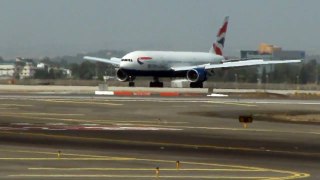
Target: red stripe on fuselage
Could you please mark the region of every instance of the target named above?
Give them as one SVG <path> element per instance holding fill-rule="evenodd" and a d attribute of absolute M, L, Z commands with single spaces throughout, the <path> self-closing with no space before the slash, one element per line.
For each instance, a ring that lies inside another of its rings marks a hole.
<path fill-rule="evenodd" d="M 140 57 L 137 59 L 142 60 L 151 60 L 153 58 L 149 57 Z"/>

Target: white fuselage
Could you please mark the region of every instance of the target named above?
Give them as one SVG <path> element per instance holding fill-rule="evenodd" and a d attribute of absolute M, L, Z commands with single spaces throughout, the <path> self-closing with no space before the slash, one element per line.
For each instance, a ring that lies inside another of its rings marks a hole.
<path fill-rule="evenodd" d="M 225 58 L 222 56 L 211 53 L 197 52 L 184 52 L 162 51 L 135 51 L 125 55 L 122 59 L 120 63 L 120 69 L 139 71 L 170 71 L 174 67 L 194 66 L 206 64 L 216 64 L 221 63 Z"/>

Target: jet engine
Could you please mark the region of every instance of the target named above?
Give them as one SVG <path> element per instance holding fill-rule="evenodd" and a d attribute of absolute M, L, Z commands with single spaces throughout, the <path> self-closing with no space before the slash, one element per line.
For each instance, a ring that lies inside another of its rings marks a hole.
<path fill-rule="evenodd" d="M 195 68 L 190 70 L 188 70 L 186 75 L 188 80 L 191 82 L 202 82 L 206 80 L 207 80 L 207 73 L 205 69 L 201 68 Z"/>
<path fill-rule="evenodd" d="M 124 70 L 120 69 L 119 68 L 116 72 L 116 76 L 118 80 L 123 82 L 128 81 L 129 81 L 129 76 Z"/>

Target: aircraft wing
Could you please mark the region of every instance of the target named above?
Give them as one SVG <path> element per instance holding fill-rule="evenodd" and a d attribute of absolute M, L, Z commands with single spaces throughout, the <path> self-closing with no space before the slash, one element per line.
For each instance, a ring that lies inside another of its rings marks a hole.
<path fill-rule="evenodd" d="M 99 58 L 95 57 L 85 56 L 83 58 L 87 60 L 89 60 L 101 62 L 110 64 L 118 66 L 120 65 L 121 59 L 119 58 L 113 57 L 110 59 Z"/>
<path fill-rule="evenodd" d="M 207 70 L 211 69 L 224 68 L 244 67 L 247 66 L 266 65 L 271 64 L 277 64 L 294 63 L 298 63 L 302 61 L 300 60 L 268 60 L 268 61 L 261 59 L 255 59 L 253 60 L 243 60 L 238 61 L 226 62 L 219 64 L 206 64 L 194 66 L 176 67 L 172 67 L 172 70 L 177 71 L 185 71 L 196 68 L 203 68 Z"/>

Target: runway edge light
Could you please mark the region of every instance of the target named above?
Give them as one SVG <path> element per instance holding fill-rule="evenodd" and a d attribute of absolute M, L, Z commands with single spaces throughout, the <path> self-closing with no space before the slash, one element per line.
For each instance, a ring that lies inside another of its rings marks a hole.
<path fill-rule="evenodd" d="M 160 171 L 159 167 L 156 167 L 156 177 L 159 177 L 160 173 Z"/>
<path fill-rule="evenodd" d="M 248 123 L 252 123 L 253 121 L 253 116 L 251 115 L 240 115 L 239 118 L 239 122 L 243 124 L 244 128 L 247 128 L 248 127 Z"/>
<path fill-rule="evenodd" d="M 60 159 L 61 155 L 61 151 L 59 150 L 57 154 L 58 158 Z"/>
<path fill-rule="evenodd" d="M 179 170 L 180 168 L 180 161 L 176 161 L 176 169 Z"/>

